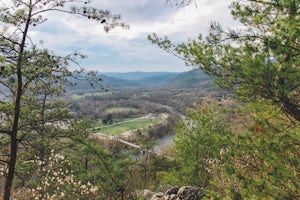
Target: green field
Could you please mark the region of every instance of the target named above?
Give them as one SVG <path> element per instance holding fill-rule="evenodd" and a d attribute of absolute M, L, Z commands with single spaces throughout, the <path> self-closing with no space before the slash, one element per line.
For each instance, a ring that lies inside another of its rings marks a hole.
<path fill-rule="evenodd" d="M 90 92 L 88 93 L 78 94 L 74 94 L 70 97 L 74 100 L 76 100 L 87 97 L 88 96 L 107 96 L 112 94 L 112 92 Z"/>
<path fill-rule="evenodd" d="M 135 120 L 122 123 L 106 127 L 100 129 L 99 132 L 106 134 L 113 135 L 119 135 L 127 131 L 137 129 L 141 129 L 145 128 L 150 125 L 157 123 L 157 120 L 145 119 L 135 119 Z"/>
<path fill-rule="evenodd" d="M 114 113 L 129 112 L 137 112 L 140 110 L 130 107 L 111 107 L 113 108 L 109 108 L 104 111 L 107 113 Z"/>

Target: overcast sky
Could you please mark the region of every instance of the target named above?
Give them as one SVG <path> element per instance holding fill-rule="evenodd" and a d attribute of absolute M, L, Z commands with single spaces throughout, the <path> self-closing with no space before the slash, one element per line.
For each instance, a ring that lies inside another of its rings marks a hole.
<path fill-rule="evenodd" d="M 74 17 L 57 13 L 51 13 L 46 23 L 35 27 L 31 32 L 31 36 L 36 40 L 43 40 L 43 46 L 62 55 L 78 50 L 87 55 L 86 59 L 80 61 L 80 65 L 89 70 L 96 70 L 102 72 L 154 71 L 186 71 L 190 69 L 182 61 L 175 57 L 166 53 L 146 39 L 149 34 L 156 33 L 160 36 L 167 36 L 175 42 L 183 42 L 189 39 L 193 39 L 200 33 L 206 35 L 211 21 L 215 21 L 219 22 L 225 27 L 232 26 L 233 22 L 228 7 L 230 4 L 230 0 L 197 0 L 197 3 L 181 9 L 177 9 L 167 4 L 165 0 L 95 0 L 91 5 L 100 9 L 107 9 L 122 16 L 122 20 L 130 26 L 128 30 L 117 28 L 105 33 L 101 24 L 94 23 L 80 17 Z"/>

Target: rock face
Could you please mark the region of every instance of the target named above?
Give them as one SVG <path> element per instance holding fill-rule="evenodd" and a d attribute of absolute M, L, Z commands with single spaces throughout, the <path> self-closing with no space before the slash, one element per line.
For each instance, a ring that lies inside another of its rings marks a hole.
<path fill-rule="evenodd" d="M 157 193 L 153 195 L 151 199 L 152 200 L 162 200 L 164 196 L 164 194 L 162 193 Z"/>
<path fill-rule="evenodd" d="M 179 189 L 178 187 L 175 187 L 171 188 L 165 192 L 165 195 L 168 195 L 177 194 Z"/>
<path fill-rule="evenodd" d="M 180 188 L 177 194 L 177 199 L 180 200 L 198 200 L 202 199 L 202 198 L 204 195 L 204 193 L 202 189 L 197 187 L 187 186 L 183 186 L 185 187 Z"/>
<path fill-rule="evenodd" d="M 150 199 L 154 194 L 154 192 L 153 192 L 148 189 L 144 189 L 144 190 L 137 191 L 136 194 L 138 196 L 143 197 L 147 199 Z"/>
<path fill-rule="evenodd" d="M 164 193 L 156 193 L 149 197 L 149 195 L 142 196 L 144 197 L 148 200 L 201 200 L 204 196 L 204 190 L 198 187 L 188 186 L 184 186 L 180 188 L 176 187 L 171 188 Z"/>

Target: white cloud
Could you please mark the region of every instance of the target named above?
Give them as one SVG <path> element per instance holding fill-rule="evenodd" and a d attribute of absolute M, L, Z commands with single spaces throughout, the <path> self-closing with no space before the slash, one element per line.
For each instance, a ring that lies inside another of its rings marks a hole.
<path fill-rule="evenodd" d="M 110 66 L 110 72 L 112 66 L 123 64 L 128 67 L 132 62 L 132 66 L 140 66 L 142 70 L 150 70 L 150 66 L 157 66 L 161 63 L 166 69 L 171 69 L 167 67 L 168 63 L 174 68 L 183 66 L 183 63 L 175 58 L 168 56 L 157 47 L 146 40 L 146 36 L 155 32 L 161 36 L 168 36 L 173 40 L 177 42 L 183 42 L 190 38 L 196 37 L 199 33 L 206 34 L 211 21 L 218 21 L 226 26 L 233 24 L 228 7 L 231 1 L 227 0 L 216 0 L 212 1 L 204 0 L 197 0 L 196 7 L 193 4 L 182 9 L 176 10 L 166 5 L 165 0 L 133 0 L 129 1 L 119 0 L 97 0 L 92 4 L 99 8 L 107 9 L 122 15 L 124 21 L 130 25 L 130 30 L 125 30 L 121 28 L 116 28 L 107 33 L 102 30 L 104 25 L 78 17 L 70 16 L 62 14 L 49 15 L 49 21 L 44 25 L 38 26 L 30 33 L 37 41 L 43 38 L 46 47 L 61 53 L 72 51 L 69 49 L 81 50 L 88 54 L 91 63 L 85 60 L 86 65 L 103 66 L 101 67 Z M 108 57 L 113 58 L 110 64 Z M 144 61 L 145 65 L 140 64 Z M 128 70 L 132 71 L 132 67 Z"/>
<path fill-rule="evenodd" d="M 126 5 L 125 1 L 102 1 L 100 2 L 105 2 L 114 10 L 120 10 L 120 14 L 122 14 L 125 22 L 129 23 L 131 29 L 126 30 L 119 28 L 112 30 L 109 34 L 105 34 L 100 26 L 93 22 L 87 22 L 83 19 L 74 20 L 72 21 L 68 18 L 66 18 L 64 23 L 72 29 L 82 35 L 90 35 L 107 38 L 108 37 L 116 39 L 125 39 L 130 40 L 141 37 L 145 37 L 145 35 L 155 32 L 161 35 L 174 35 L 178 37 L 185 34 L 185 38 L 189 37 L 193 37 L 199 33 L 207 33 L 209 25 L 211 21 L 219 21 L 223 24 L 228 24 L 232 22 L 228 8 L 230 1 L 217 0 L 212 3 L 208 1 L 202 0 L 197 1 L 196 8 L 193 3 L 191 5 L 179 10 L 171 12 L 169 8 L 160 1 L 140 0 L 131 1 Z M 161 6 L 160 12 L 154 11 L 152 16 L 146 15 L 142 12 L 148 8 L 143 6 L 154 5 L 152 4 L 157 4 Z M 135 17 L 130 11 L 134 10 Z M 113 2 L 122 2 L 118 3 L 113 4 Z"/>

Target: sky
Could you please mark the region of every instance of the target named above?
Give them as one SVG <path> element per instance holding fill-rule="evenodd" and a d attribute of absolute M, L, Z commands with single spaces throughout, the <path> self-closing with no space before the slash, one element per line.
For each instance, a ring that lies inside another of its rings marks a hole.
<path fill-rule="evenodd" d="M 191 70 L 191 68 L 185 65 L 183 61 L 165 52 L 158 47 L 147 40 L 147 36 L 155 33 L 162 37 L 168 36 L 175 43 L 181 43 L 195 38 L 200 34 L 205 35 L 208 33 L 210 22 L 214 21 L 218 22 L 225 27 L 232 27 L 234 23 L 229 11 L 230 0 L 196 0 L 190 5 L 179 9 L 171 5 L 166 3 L 166 0 L 96 0 L 90 5 L 99 9 L 108 9 L 114 14 L 120 14 L 122 17 L 122 21 L 129 25 L 129 29 L 116 28 L 107 33 L 103 29 L 103 24 L 90 21 L 81 17 L 57 13 L 49 13 L 46 22 L 31 29 L 30 34 L 35 41 L 43 41 L 40 46 L 51 50 L 60 55 L 65 55 L 74 51 L 79 51 L 88 57 L 79 61 L 80 66 L 90 70 L 95 70 L 101 72 L 122 72 L 139 71 L 152 72 L 161 71 L 178 72 Z"/>

